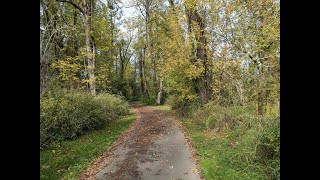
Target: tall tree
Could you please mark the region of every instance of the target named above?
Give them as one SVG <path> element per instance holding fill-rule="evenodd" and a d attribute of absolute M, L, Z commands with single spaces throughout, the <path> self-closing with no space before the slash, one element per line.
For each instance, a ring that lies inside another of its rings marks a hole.
<path fill-rule="evenodd" d="M 203 17 L 204 13 L 200 14 L 200 7 L 198 2 L 192 1 L 186 1 L 185 4 L 186 13 L 188 18 L 188 30 L 190 39 L 193 45 L 193 49 L 192 54 L 196 55 L 191 57 L 191 62 L 196 65 L 204 69 L 200 76 L 193 79 L 195 89 L 197 93 L 203 102 L 208 102 L 211 95 L 209 71 L 209 65 L 207 55 L 207 40 L 205 27 L 206 25 Z M 197 63 L 199 59 L 201 63 Z"/>
<path fill-rule="evenodd" d="M 96 50 L 95 43 L 92 30 L 92 25 L 94 8 L 95 4 L 94 0 L 82 0 L 79 5 L 74 2 L 75 1 L 67 0 L 56 0 L 59 2 L 63 2 L 71 4 L 72 6 L 80 11 L 84 17 L 83 19 L 85 30 L 85 38 L 86 48 L 87 68 L 89 78 L 88 83 L 89 81 L 89 87 L 92 94 L 96 94 L 96 88 L 95 67 L 95 58 Z"/>

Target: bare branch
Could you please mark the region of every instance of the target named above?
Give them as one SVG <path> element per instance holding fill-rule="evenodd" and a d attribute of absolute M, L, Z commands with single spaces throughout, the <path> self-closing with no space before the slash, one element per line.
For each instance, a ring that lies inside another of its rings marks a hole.
<path fill-rule="evenodd" d="M 76 4 L 70 0 L 71 1 L 63 0 L 57 0 L 57 2 L 66 2 L 72 5 L 77 9 L 83 14 L 85 14 L 83 9 L 81 8 Z"/>

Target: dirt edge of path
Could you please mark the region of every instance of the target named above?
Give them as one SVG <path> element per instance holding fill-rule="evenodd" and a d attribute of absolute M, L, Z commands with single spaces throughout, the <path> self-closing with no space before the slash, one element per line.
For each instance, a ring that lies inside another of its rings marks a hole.
<path fill-rule="evenodd" d="M 114 149 L 121 144 L 125 142 L 123 139 L 134 130 L 134 129 L 139 122 L 138 120 L 140 119 L 140 113 L 136 108 L 132 108 L 136 116 L 135 120 L 132 123 L 128 129 L 124 131 L 112 145 L 101 155 L 89 165 L 87 167 L 83 172 L 79 179 L 80 180 L 94 180 L 95 178 L 95 173 L 96 175 L 99 171 L 101 169 L 108 165 L 107 162 L 113 156 L 112 151 Z"/>

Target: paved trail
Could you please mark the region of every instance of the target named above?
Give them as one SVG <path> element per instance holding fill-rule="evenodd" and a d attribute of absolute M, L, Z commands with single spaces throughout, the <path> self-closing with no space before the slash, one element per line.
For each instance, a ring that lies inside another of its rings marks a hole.
<path fill-rule="evenodd" d="M 149 180 L 196 180 L 200 179 L 195 161 L 193 160 L 191 151 L 186 142 L 184 135 L 178 125 L 176 120 L 164 111 L 155 110 L 147 106 L 144 106 L 137 103 L 133 103 L 132 106 L 138 117 L 136 121 L 131 126 L 113 145 L 106 153 L 102 156 L 82 175 L 81 179 L 86 179 L 109 180 L 109 179 L 130 180 L 142 179 Z"/>

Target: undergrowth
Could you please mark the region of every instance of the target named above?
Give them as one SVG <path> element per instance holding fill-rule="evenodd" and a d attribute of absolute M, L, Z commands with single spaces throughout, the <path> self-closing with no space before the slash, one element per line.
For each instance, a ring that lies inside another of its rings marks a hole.
<path fill-rule="evenodd" d="M 192 115 L 188 117 L 180 118 L 187 129 L 193 145 L 196 149 L 197 153 L 200 157 L 201 173 L 206 179 L 231 179 L 255 179 L 280 179 L 280 125 L 279 106 L 270 107 L 261 121 L 256 114 L 256 106 L 252 104 L 242 106 L 222 107 L 213 103 L 209 103 L 201 107 L 195 108 L 194 106 L 192 110 Z"/>
<path fill-rule="evenodd" d="M 128 128 L 135 118 L 135 115 L 133 114 L 126 116 L 114 121 L 109 125 L 99 130 L 95 130 L 74 140 L 69 140 L 63 141 L 59 143 L 56 142 L 51 144 L 44 150 L 40 152 L 40 179 L 66 179 L 78 179 L 81 175 L 84 169 L 88 166 L 99 156 L 104 152 L 116 141 L 123 131 L 124 131 Z"/>
<path fill-rule="evenodd" d="M 90 94 L 81 92 L 60 92 L 49 96 L 41 98 L 40 103 L 40 149 L 42 149 L 54 142 L 60 142 L 63 140 L 74 139 L 93 130 L 99 129 L 103 128 L 120 117 L 129 113 L 129 107 L 127 102 L 120 97 L 108 94 L 101 94 L 94 96 Z"/>

